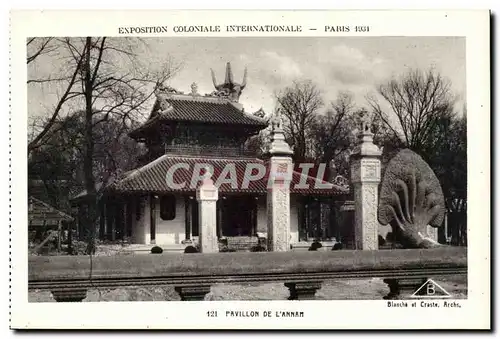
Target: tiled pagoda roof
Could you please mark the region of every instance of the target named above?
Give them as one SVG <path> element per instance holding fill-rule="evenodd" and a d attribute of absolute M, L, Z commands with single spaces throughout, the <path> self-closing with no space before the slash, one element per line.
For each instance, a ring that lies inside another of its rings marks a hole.
<path fill-rule="evenodd" d="M 232 102 L 228 99 L 213 97 L 186 95 L 174 94 L 176 95 L 169 95 L 163 99 L 171 107 L 165 110 L 160 110 L 158 101 L 162 99 L 157 98 L 150 117 L 143 125 L 137 128 L 130 133 L 132 137 L 137 136 L 150 127 L 162 121 L 175 121 L 192 122 L 212 124 L 219 124 L 238 125 L 262 129 L 266 127 L 267 123 L 265 120 L 254 115 L 245 113 L 242 108 L 239 108 L 239 104 Z"/>
<path fill-rule="evenodd" d="M 246 166 L 250 164 L 265 164 L 264 160 L 253 158 L 242 159 L 196 157 L 164 155 L 154 161 L 142 167 L 127 173 L 124 178 L 115 182 L 109 187 L 109 191 L 132 193 L 151 193 L 194 192 L 195 188 L 190 188 L 190 183 L 195 163 L 212 165 L 214 172 L 212 178 L 215 183 L 226 165 L 231 163 L 235 165 L 238 184 L 237 188 L 231 187 L 231 183 L 222 183 L 219 189 L 219 193 L 240 193 L 263 194 L 267 192 L 268 172 L 263 178 L 259 180 L 249 182 L 248 188 L 242 188 Z M 315 187 L 318 180 L 312 177 L 307 177 L 306 182 L 310 188 L 302 189 L 293 187 L 300 182 L 302 174 L 298 172 L 294 172 L 292 182 L 290 186 L 292 194 L 335 195 L 344 195 L 349 193 L 349 189 L 341 186 L 335 185 L 331 188 L 327 189 Z M 173 182 L 177 184 L 186 182 L 185 188 L 179 189 L 173 189 L 167 185 L 166 180 L 167 172 L 174 164 L 185 163 L 189 165 L 189 169 L 180 168 L 175 171 Z"/>

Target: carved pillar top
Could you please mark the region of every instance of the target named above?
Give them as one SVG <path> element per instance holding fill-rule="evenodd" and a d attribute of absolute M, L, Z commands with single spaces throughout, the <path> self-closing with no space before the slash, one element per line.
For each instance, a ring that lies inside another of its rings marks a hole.
<path fill-rule="evenodd" d="M 372 119 L 368 112 L 364 112 L 361 117 L 361 130 L 358 136 L 359 140 L 358 143 L 353 152 L 353 157 L 380 157 L 382 152 L 373 142 L 373 134 L 371 131 L 371 127 Z"/>
<path fill-rule="evenodd" d="M 358 137 L 359 139 L 358 143 L 355 148 L 352 155 L 356 157 L 380 157 L 382 153 L 378 146 L 373 143 L 373 134 L 368 131 L 362 131 Z"/>
<path fill-rule="evenodd" d="M 196 195 L 198 201 L 217 201 L 218 199 L 218 189 L 214 184 L 213 180 L 211 178 L 212 174 L 209 169 L 207 169 L 204 176 L 205 177 L 202 181 L 202 184 L 198 187 Z"/>
<path fill-rule="evenodd" d="M 278 109 L 271 119 L 271 126 L 270 139 L 271 141 L 269 147 L 269 154 L 272 156 L 292 156 L 293 152 L 288 144 L 285 139 L 284 132 L 282 126 L 282 118 L 279 110 Z"/>

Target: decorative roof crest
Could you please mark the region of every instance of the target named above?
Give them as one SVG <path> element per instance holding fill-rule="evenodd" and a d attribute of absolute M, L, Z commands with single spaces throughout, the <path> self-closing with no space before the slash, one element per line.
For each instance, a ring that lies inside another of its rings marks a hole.
<path fill-rule="evenodd" d="M 247 69 L 245 68 L 243 79 L 241 84 L 234 82 L 234 80 L 230 62 L 227 62 L 226 67 L 225 79 L 224 83 L 218 84 L 216 78 L 214 71 L 211 69 L 212 80 L 216 91 L 209 95 L 213 96 L 226 97 L 233 101 L 238 102 L 240 96 L 243 90 L 246 86 L 247 76 Z"/>
<path fill-rule="evenodd" d="M 272 131 L 277 132 L 282 132 L 283 130 L 282 126 L 283 122 L 282 120 L 281 113 L 280 109 L 277 109 L 271 118 L 271 127 Z"/>
<path fill-rule="evenodd" d="M 371 130 L 371 126 L 373 122 L 373 114 L 368 111 L 364 109 L 359 112 L 361 124 L 361 134 L 372 134 Z"/>
<path fill-rule="evenodd" d="M 184 94 L 183 92 L 179 91 L 172 87 L 167 85 L 162 84 L 158 84 L 156 89 L 155 92 L 156 96 L 160 95 L 161 94 Z"/>
<path fill-rule="evenodd" d="M 278 108 L 273 115 L 270 120 L 271 125 L 270 138 L 269 153 L 272 155 L 284 155 L 289 156 L 293 154 L 293 152 L 290 147 L 288 143 L 286 142 L 282 126 L 282 120 L 281 113 Z"/>
<path fill-rule="evenodd" d="M 198 90 L 198 86 L 196 82 L 193 82 L 191 85 L 191 91 L 190 95 L 195 96 L 199 96 Z"/>

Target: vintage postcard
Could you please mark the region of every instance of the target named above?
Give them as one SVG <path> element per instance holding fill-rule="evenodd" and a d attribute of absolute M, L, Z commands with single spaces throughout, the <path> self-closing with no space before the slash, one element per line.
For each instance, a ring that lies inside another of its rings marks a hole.
<path fill-rule="evenodd" d="M 11 16 L 11 248 L 11 327 L 17 329 L 194 329 L 241 329 L 491 329 L 490 290 L 490 17 L 489 11 L 178 11 L 12 11 Z"/>

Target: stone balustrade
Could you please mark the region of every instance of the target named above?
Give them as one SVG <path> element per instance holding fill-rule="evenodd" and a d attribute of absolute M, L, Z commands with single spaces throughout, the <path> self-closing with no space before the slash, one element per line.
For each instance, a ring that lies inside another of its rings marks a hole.
<path fill-rule="evenodd" d="M 140 287 L 163 285 L 173 285 L 183 300 L 203 300 L 206 294 L 210 292 L 210 286 L 217 283 L 283 282 L 290 291 L 290 299 L 313 299 L 322 282 L 329 280 L 371 278 L 375 277 L 384 279 L 388 286 L 388 298 L 397 299 L 413 292 L 427 279 L 441 276 L 462 275 L 467 274 L 467 255 L 466 248 L 458 247 L 444 247 L 432 249 L 419 249 L 384 251 L 353 251 L 349 250 L 321 252 L 281 252 L 182 254 L 125 255 L 121 256 L 34 256 L 29 258 L 29 276 L 28 289 L 33 290 L 50 290 L 57 301 L 64 302 L 84 300 L 87 289 L 98 288 Z"/>

